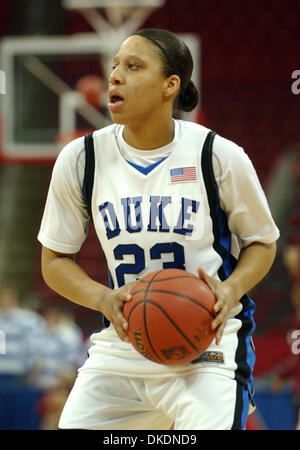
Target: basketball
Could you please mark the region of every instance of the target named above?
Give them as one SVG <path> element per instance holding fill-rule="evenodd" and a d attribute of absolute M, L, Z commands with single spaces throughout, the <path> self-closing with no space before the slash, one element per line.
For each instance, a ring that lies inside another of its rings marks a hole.
<path fill-rule="evenodd" d="M 165 269 L 149 273 L 135 284 L 131 291 L 132 299 L 124 304 L 123 313 L 128 323 L 127 333 L 131 343 L 140 354 L 156 363 L 170 365 L 180 365 L 189 363 L 197 358 L 209 347 L 217 331 L 211 329 L 211 323 L 215 315 L 213 309 L 216 300 L 212 291 L 206 283 L 194 274 L 177 269 Z"/>

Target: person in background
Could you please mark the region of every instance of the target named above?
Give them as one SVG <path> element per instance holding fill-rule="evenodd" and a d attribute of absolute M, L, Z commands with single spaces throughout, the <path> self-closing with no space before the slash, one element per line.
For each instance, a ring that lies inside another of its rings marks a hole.
<path fill-rule="evenodd" d="M 44 390 L 51 389 L 56 386 L 60 378 L 71 371 L 76 372 L 81 355 L 82 349 L 83 336 L 81 330 L 76 324 L 71 314 L 56 306 L 50 306 L 45 308 L 42 314 L 46 324 L 46 328 L 42 340 L 39 344 L 39 348 L 37 354 L 36 372 L 34 378 L 35 385 Z"/>
<path fill-rule="evenodd" d="M 44 335 L 45 331 L 45 322 L 39 313 L 22 308 L 18 292 L 13 287 L 5 286 L 0 290 L 0 327 L 2 342 L 0 357 L 0 429 L 9 429 L 28 428 L 39 425 L 39 418 L 35 411 L 35 407 L 40 395 L 40 391 L 32 382 L 36 367 L 39 343 Z"/>

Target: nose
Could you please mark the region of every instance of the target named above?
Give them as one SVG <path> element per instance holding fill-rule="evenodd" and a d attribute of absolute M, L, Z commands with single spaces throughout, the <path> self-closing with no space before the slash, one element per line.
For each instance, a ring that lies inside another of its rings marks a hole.
<path fill-rule="evenodd" d="M 120 68 L 118 65 L 112 72 L 109 78 L 109 82 L 114 85 L 118 85 L 123 83 L 123 79 Z"/>

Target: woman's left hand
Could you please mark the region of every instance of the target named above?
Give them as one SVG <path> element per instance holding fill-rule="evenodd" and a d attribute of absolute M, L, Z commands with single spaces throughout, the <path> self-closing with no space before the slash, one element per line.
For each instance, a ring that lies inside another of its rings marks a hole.
<path fill-rule="evenodd" d="M 228 285 L 206 274 L 202 268 L 198 268 L 198 274 L 201 279 L 206 282 L 213 292 L 216 298 L 216 302 L 214 306 L 214 310 L 216 314 L 215 318 L 212 323 L 212 329 L 216 329 L 216 344 L 219 345 L 223 334 L 224 329 L 228 319 L 230 313 L 233 307 L 238 300 L 235 294 L 233 289 Z"/>

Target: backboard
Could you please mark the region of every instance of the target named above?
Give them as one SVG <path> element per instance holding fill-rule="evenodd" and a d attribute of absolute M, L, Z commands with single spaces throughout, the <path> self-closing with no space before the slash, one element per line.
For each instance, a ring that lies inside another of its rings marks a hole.
<path fill-rule="evenodd" d="M 54 160 L 63 146 L 69 141 L 78 136 L 110 124 L 111 120 L 107 107 L 107 79 L 111 70 L 112 60 L 124 38 L 140 26 L 145 19 L 145 10 L 141 8 L 136 9 L 130 14 L 124 9 L 134 5 L 135 0 L 116 0 L 108 2 L 112 17 L 102 25 L 100 15 L 92 14 L 95 32 L 65 36 L 26 36 L 7 38 L 2 41 L 0 47 L 0 68 L 5 76 L 5 94 L 0 95 L 1 106 L 0 110 L 2 130 L 0 147 L 2 151 L 2 157 L 12 160 Z M 178 34 L 190 48 L 194 61 L 193 79 L 201 94 L 201 43 L 198 36 L 191 34 Z M 92 7 L 104 6 L 106 0 L 65 0 L 66 8 L 80 8 L 89 5 L 84 11 L 90 14 Z M 120 3 L 124 6 L 122 17 L 114 15 L 112 6 Z M 164 2 L 160 0 L 142 0 L 151 8 L 160 7 Z M 184 113 L 182 119 L 195 120 L 197 111 L 190 113 Z M 143 14 L 134 16 L 133 12 L 137 12 L 142 10 Z"/>

